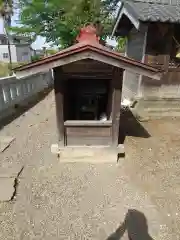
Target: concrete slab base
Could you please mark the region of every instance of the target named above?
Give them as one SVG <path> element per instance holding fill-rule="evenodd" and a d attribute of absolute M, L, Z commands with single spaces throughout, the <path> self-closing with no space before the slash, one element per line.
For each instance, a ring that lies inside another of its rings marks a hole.
<path fill-rule="evenodd" d="M 0 202 L 5 201 L 10 201 L 12 198 L 14 194 L 15 190 L 14 186 L 15 182 L 15 178 L 1 178 L 0 181 Z"/>
<path fill-rule="evenodd" d="M 0 167 L 0 180 L 1 182 L 1 178 L 15 178 L 22 172 L 23 168 L 23 166 L 19 165 L 14 166 L 14 165 L 12 166 Z"/>
<path fill-rule="evenodd" d="M 120 145 L 116 148 L 112 148 L 108 146 L 87 146 L 89 147 L 84 146 L 62 147 L 58 146 L 58 144 L 53 144 L 51 147 L 51 152 L 59 157 L 61 162 L 68 162 L 73 163 L 71 162 L 96 163 L 103 163 L 107 162 L 114 163 L 118 162 L 118 157 L 120 157 L 120 158 L 125 155 L 125 152 L 124 145 Z"/>

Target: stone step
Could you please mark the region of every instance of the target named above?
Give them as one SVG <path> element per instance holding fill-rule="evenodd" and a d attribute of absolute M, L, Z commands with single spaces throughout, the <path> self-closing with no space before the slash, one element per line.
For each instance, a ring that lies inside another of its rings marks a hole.
<path fill-rule="evenodd" d="M 157 112 L 161 113 L 166 112 L 180 112 L 180 107 L 178 108 L 146 108 L 142 110 L 145 112 Z"/>
<path fill-rule="evenodd" d="M 180 117 L 180 112 L 161 112 L 163 113 L 155 112 L 145 112 L 147 113 L 139 114 L 140 118 L 149 120 L 152 119 L 158 118 L 169 117 Z"/>
<path fill-rule="evenodd" d="M 180 108 L 146 108 L 142 109 L 137 109 L 132 111 L 135 117 L 137 117 L 137 119 L 148 119 L 146 118 L 150 119 L 154 117 L 158 118 L 167 117 L 180 117 Z"/>

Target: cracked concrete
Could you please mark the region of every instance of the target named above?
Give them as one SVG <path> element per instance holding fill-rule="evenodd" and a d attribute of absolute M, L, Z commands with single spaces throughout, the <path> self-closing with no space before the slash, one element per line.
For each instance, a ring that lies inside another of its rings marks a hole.
<path fill-rule="evenodd" d="M 23 166 L 14 164 L 10 164 L 2 167 L 0 167 L 0 179 L 3 178 L 17 178 L 20 173 L 22 172 L 23 168 Z"/>
<path fill-rule="evenodd" d="M 11 144 L 15 139 L 14 137 L 6 136 L 0 136 L 0 152 L 2 152 L 6 150 Z"/>
<path fill-rule="evenodd" d="M 13 200 L 14 196 L 15 196 L 17 184 L 18 178 L 21 173 L 23 169 L 23 167 L 21 166 L 14 166 L 10 165 L 12 166 L 8 168 L 0 168 L 0 202 L 8 201 Z"/>

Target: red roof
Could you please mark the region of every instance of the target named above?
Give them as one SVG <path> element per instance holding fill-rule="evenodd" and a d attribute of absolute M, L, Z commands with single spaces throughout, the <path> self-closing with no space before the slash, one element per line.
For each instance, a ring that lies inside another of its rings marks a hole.
<path fill-rule="evenodd" d="M 122 56 L 121 54 L 115 51 L 113 51 L 99 43 L 99 39 L 96 34 L 96 30 L 93 26 L 89 25 L 81 29 L 80 34 L 77 39 L 78 43 L 70 47 L 55 54 L 42 59 L 38 61 L 21 66 L 15 69 L 15 71 L 20 71 L 33 68 L 33 67 L 37 67 L 47 63 L 49 63 L 59 59 L 61 59 L 70 55 L 76 54 L 86 50 L 91 50 L 105 56 L 110 57 L 123 62 L 126 63 L 132 64 L 132 65 L 141 67 L 145 70 L 148 70 L 158 74 L 159 70 L 155 68 L 140 62 L 133 59 Z"/>

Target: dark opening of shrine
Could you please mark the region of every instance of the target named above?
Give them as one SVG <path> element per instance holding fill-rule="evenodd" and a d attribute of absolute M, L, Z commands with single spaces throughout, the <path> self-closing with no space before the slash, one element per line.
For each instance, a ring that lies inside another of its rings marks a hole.
<path fill-rule="evenodd" d="M 68 89 L 67 94 L 66 94 L 64 99 L 64 103 L 66 107 L 65 116 L 65 120 L 108 120 L 110 116 L 108 108 L 108 100 L 110 92 L 109 90 L 110 88 L 110 80 L 106 79 L 106 80 L 99 79 L 94 80 L 90 79 L 70 79 L 66 81 L 66 88 Z"/>

